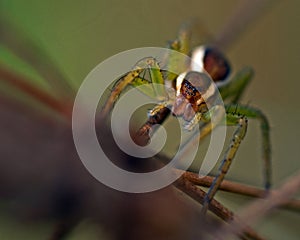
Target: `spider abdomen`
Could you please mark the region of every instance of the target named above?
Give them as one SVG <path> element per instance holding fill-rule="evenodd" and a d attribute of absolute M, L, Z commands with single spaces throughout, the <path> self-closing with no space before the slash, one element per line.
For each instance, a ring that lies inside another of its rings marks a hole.
<path fill-rule="evenodd" d="M 203 72 L 204 69 L 207 72 L 216 84 L 221 83 L 227 80 L 228 77 L 231 71 L 231 68 L 229 62 L 222 52 L 215 47 L 202 46 L 195 48 L 192 53 L 192 55 L 191 70 L 196 71 Z"/>

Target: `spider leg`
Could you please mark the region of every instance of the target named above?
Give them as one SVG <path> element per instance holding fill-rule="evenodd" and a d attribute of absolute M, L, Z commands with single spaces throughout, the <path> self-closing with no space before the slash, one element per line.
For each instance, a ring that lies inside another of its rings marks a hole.
<path fill-rule="evenodd" d="M 204 23 L 199 19 L 195 18 L 191 18 L 184 22 L 182 24 L 179 29 L 179 31 L 177 35 L 177 39 L 169 43 L 169 48 L 180 52 L 184 54 L 188 55 L 193 47 L 198 46 L 204 43 L 211 42 L 212 42 L 213 36 L 206 28 Z"/>
<path fill-rule="evenodd" d="M 185 63 L 185 59 L 180 56 L 177 52 L 179 52 L 183 54 L 188 55 L 190 54 L 191 46 L 192 25 L 190 24 L 184 24 L 180 28 L 176 39 L 170 42 L 169 41 L 168 47 L 170 50 L 174 50 L 175 52 L 170 51 L 168 55 L 166 57 L 163 62 L 164 66 L 167 66 L 168 71 L 166 77 L 169 81 L 175 81 L 178 75 L 178 74 L 175 73 L 181 73 L 187 70 L 188 66 L 186 61 Z"/>
<path fill-rule="evenodd" d="M 101 111 L 100 115 L 103 120 L 109 113 L 113 107 L 118 97 L 129 85 L 133 85 L 135 87 L 142 86 L 140 90 L 149 96 L 162 100 L 162 96 L 165 96 L 164 81 L 159 65 L 156 59 L 152 57 L 147 57 L 137 62 L 133 68 L 133 70 L 128 73 L 117 82 L 113 88 L 111 93 L 104 105 Z M 141 73 L 146 70 L 149 70 L 151 82 L 147 80 L 140 76 Z M 154 84 L 150 86 L 150 83 L 155 83 Z"/>
<path fill-rule="evenodd" d="M 243 105 L 238 103 L 245 89 L 253 77 L 254 73 L 253 69 L 249 67 L 245 67 L 236 73 L 227 85 L 219 87 L 219 89 L 224 101 L 229 99 L 231 103 L 226 105 L 226 109 L 227 113 L 232 113 L 238 114 L 242 116 L 246 116 L 248 118 L 252 118 L 256 119 L 260 121 L 260 125 L 262 137 L 262 156 L 264 163 L 264 170 L 263 168 L 264 176 L 264 186 L 267 191 L 271 185 L 271 146 L 269 133 L 270 129 L 268 120 L 264 113 L 260 110 L 256 108 L 247 105 Z M 230 114 L 226 116 L 228 122 L 230 117 L 234 115 Z"/>
<path fill-rule="evenodd" d="M 263 144 L 263 150 L 264 172 L 264 177 L 265 189 L 268 190 L 271 184 L 271 150 L 269 132 L 269 124 L 267 119 L 265 115 L 258 109 L 249 106 L 243 105 L 230 104 L 226 106 L 226 110 L 227 114 L 226 119 L 228 125 L 232 125 L 238 123 L 238 127 L 235 132 L 229 148 L 226 152 L 218 173 L 213 182 L 209 190 L 205 199 L 202 212 L 204 213 L 207 211 L 209 203 L 213 198 L 216 193 L 218 188 L 223 180 L 239 147 L 241 142 L 245 136 L 247 129 L 247 119 L 250 118 L 258 119 L 261 123 L 261 129 Z"/>
<path fill-rule="evenodd" d="M 146 122 L 139 129 L 136 133 L 133 140 L 139 145 L 144 146 L 148 144 L 150 140 L 150 132 L 153 126 L 157 124 L 162 124 L 170 114 L 170 108 L 166 107 L 162 104 L 159 104 L 154 107 L 155 110 L 148 114 L 148 118 Z"/>
<path fill-rule="evenodd" d="M 264 186 L 266 190 L 270 189 L 271 185 L 271 150 L 270 131 L 270 127 L 268 119 L 263 112 L 259 109 L 246 105 L 240 105 L 232 104 L 226 106 L 226 111 L 230 113 L 230 112 L 234 112 L 246 117 L 256 119 L 260 121 L 260 128 L 262 140 L 262 152 L 264 179 Z M 230 121 L 230 115 L 227 115 L 227 121 Z"/>
<path fill-rule="evenodd" d="M 219 169 L 218 173 L 215 177 L 214 180 L 205 197 L 203 207 L 201 212 L 206 213 L 208 206 L 210 202 L 213 198 L 217 191 L 220 185 L 229 169 L 233 159 L 246 133 L 247 129 L 247 118 L 243 117 L 240 117 L 238 123 L 238 127 L 233 136 L 230 146 L 226 152 Z"/>

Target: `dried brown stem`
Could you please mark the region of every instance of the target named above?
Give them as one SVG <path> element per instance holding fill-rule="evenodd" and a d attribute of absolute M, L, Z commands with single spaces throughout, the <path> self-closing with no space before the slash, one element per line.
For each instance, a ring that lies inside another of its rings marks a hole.
<path fill-rule="evenodd" d="M 252 197 L 261 198 L 265 197 L 265 190 L 254 187 L 247 185 L 234 182 L 226 180 L 223 180 L 219 189 L 225 191 L 239 194 Z M 198 174 L 190 172 L 185 172 L 184 175 L 188 180 L 194 184 L 205 187 L 210 187 L 214 178 L 214 177 L 209 176 L 201 177 L 200 178 Z M 300 211 L 300 200 L 295 199 L 291 199 L 286 203 L 281 206 L 292 210 L 296 210 Z M 274 193 L 277 191 L 272 191 L 270 192 Z"/>
<path fill-rule="evenodd" d="M 296 175 L 287 179 L 281 187 L 267 195 L 264 199 L 260 199 L 255 201 L 239 213 L 239 222 L 235 219 L 231 220 L 230 225 L 224 225 L 222 229 L 216 233 L 216 239 L 228 239 L 231 235 L 235 235 L 240 233 L 244 231 L 245 227 L 244 222 L 247 222 L 247 224 L 253 224 L 263 217 L 268 214 L 273 210 L 286 203 L 290 199 L 299 191 L 300 187 L 300 171 Z"/>
<path fill-rule="evenodd" d="M 199 203 L 203 204 L 206 193 L 191 182 L 187 179 L 185 175 L 182 176 L 182 177 L 177 180 L 174 184 L 176 188 L 183 192 Z M 226 221 L 234 221 L 232 220 L 238 221 L 234 215 L 234 213 L 224 206 L 219 202 L 217 200 L 213 199 L 210 204 L 209 207 L 210 210 L 222 219 Z M 246 236 L 252 239 L 264 239 L 264 238 L 257 234 L 254 230 L 247 226 L 246 228 L 245 226 L 243 233 L 239 233 L 238 235 L 244 240 Z"/>

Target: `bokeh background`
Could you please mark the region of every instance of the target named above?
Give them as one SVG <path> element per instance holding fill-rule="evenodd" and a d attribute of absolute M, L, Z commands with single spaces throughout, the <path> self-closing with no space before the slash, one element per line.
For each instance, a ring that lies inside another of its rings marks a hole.
<path fill-rule="evenodd" d="M 122 51 L 134 48 L 153 46 L 158 47 L 165 46 L 167 41 L 174 38 L 181 23 L 188 19 L 195 17 L 200 18 L 204 25 L 213 35 L 218 33 L 225 22 L 241 1 L 237 0 L 217 1 L 185 1 L 181 0 L 165 1 L 141 1 L 137 0 L 127 1 L 33 1 L 0 0 L 0 13 L 43 48 L 63 72 L 76 90 L 87 74 L 99 63 L 109 57 Z M 261 16 L 246 28 L 228 50 L 227 54 L 235 70 L 247 64 L 255 69 L 255 77 L 246 92 L 243 101 L 263 110 L 270 120 L 273 162 L 273 181 L 276 186 L 300 169 L 299 153 L 299 90 L 298 69 L 300 61 L 299 33 L 300 5 L 297 0 L 275 1 L 267 7 Z M 229 174 L 228 178 L 261 187 L 260 135 L 258 122 L 250 121 L 249 131 Z M 278 210 L 257 224 L 256 229 L 268 239 L 299 239 L 300 235 L 299 225 L 300 217 L 299 213 L 286 210 Z M 0 217 L 0 239 L 38 239 L 46 232 L 51 232 L 51 227 L 47 223 L 25 226 L 8 213 L 2 207 Z M 0 46 L 0 60 L 1 64 L 29 77 L 36 86 L 49 90 L 50 88 L 36 72 L 23 62 L 19 60 L 5 47 Z M 230 208 L 237 211 L 248 203 L 251 199 L 226 193 L 219 193 L 217 197 Z M 89 239 L 96 239 L 91 223 L 82 223 L 68 239 L 84 239 L 89 231 Z M 8 92 L 13 96 L 15 92 Z"/>

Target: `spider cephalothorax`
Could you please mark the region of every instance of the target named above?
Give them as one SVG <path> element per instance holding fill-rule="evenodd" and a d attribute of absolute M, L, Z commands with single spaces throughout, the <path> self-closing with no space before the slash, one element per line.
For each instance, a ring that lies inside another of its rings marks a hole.
<path fill-rule="evenodd" d="M 205 93 L 209 90 L 210 86 L 206 86 L 207 81 L 202 81 L 208 77 L 205 73 L 191 71 L 186 73 L 181 74 L 176 80 L 176 97 L 172 109 L 173 114 L 177 116 L 182 116 L 185 121 L 191 121 L 194 117 L 196 112 L 200 112 L 202 113 L 207 111 L 206 101 L 210 96 Z M 215 90 L 210 90 L 209 95 L 213 94 Z"/>
<path fill-rule="evenodd" d="M 213 83 L 214 82 L 219 86 L 227 84 L 228 76 L 230 72 L 230 64 L 224 55 L 216 48 L 204 46 L 200 46 L 193 50 L 190 68 L 190 71 L 180 74 L 176 80 L 176 97 L 172 109 L 173 114 L 177 116 L 182 116 L 185 121 L 192 121 L 197 113 L 201 114 L 207 111 L 207 102 L 212 102 L 216 92 L 216 88 Z M 211 78 L 213 81 L 211 81 L 207 78 Z"/>

